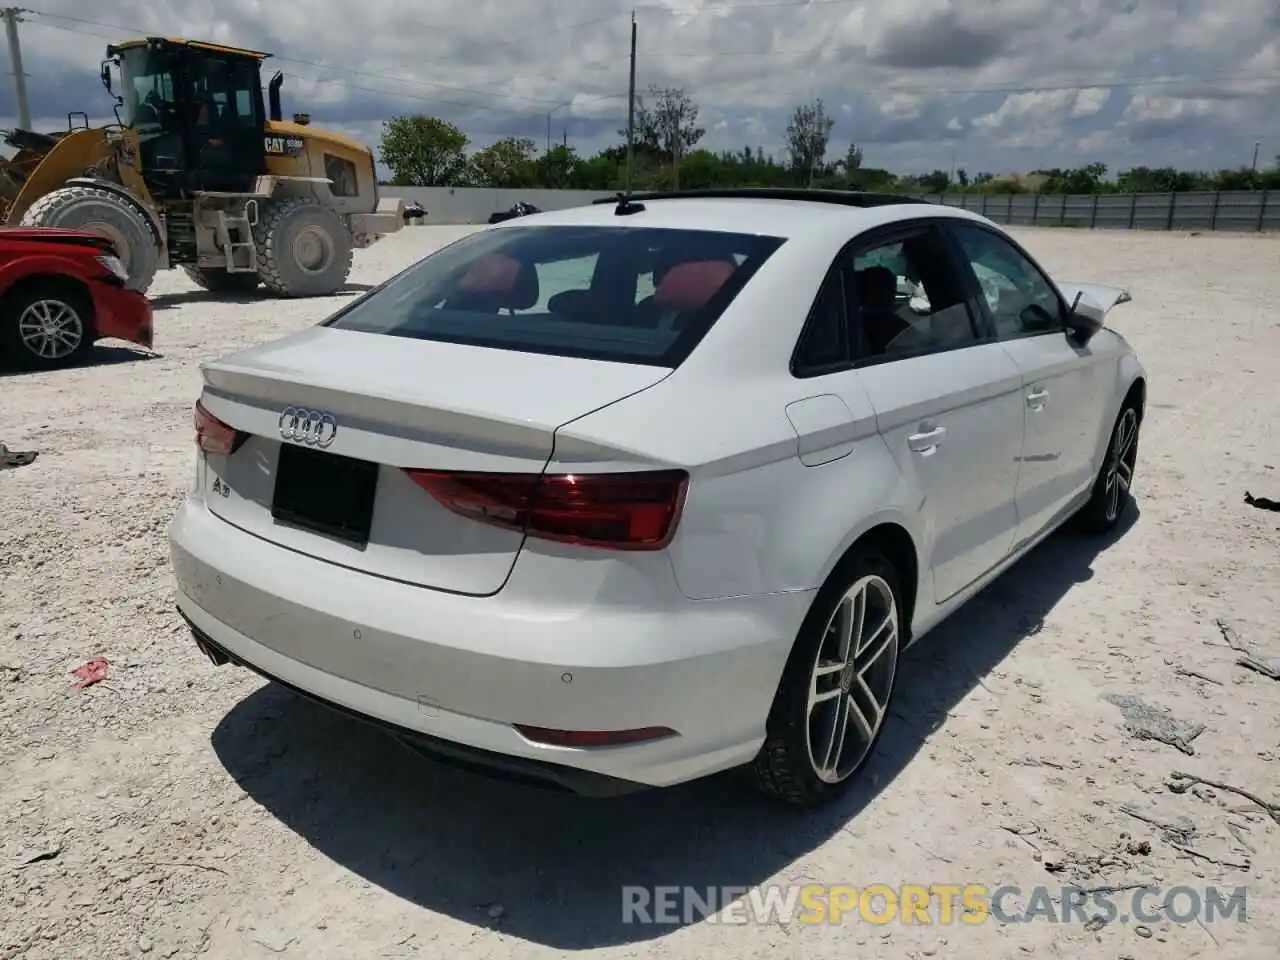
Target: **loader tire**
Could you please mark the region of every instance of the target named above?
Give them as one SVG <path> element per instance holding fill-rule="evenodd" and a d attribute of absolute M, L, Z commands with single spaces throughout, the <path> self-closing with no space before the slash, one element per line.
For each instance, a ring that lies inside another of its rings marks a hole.
<path fill-rule="evenodd" d="M 144 211 L 129 199 L 111 191 L 89 186 L 67 186 L 55 190 L 36 201 L 22 216 L 23 226 L 52 227 L 84 230 L 106 237 L 114 242 L 118 255 L 128 274 L 127 287 L 144 293 L 152 283 L 160 263 L 160 240 Z"/>
<path fill-rule="evenodd" d="M 233 273 L 217 268 L 203 268 L 188 264 L 181 267 L 187 276 L 201 288 L 214 293 L 247 294 L 257 290 L 261 279 L 256 273 L 246 272 Z"/>
<path fill-rule="evenodd" d="M 312 199 L 292 198 L 272 205 L 264 211 L 254 229 L 259 271 L 263 284 L 272 295 L 287 298 L 331 295 L 341 289 L 347 281 L 353 258 L 353 244 L 350 232 L 343 220 L 330 210 Z"/>

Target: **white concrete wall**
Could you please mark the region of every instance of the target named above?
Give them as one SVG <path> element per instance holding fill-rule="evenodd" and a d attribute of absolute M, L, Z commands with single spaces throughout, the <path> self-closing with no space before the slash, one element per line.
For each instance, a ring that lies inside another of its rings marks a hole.
<path fill-rule="evenodd" d="M 454 187 L 440 187 L 420 188 L 379 186 L 379 196 L 401 198 L 407 203 L 415 199 L 429 212 L 425 223 L 438 225 L 455 224 L 485 224 L 492 212 L 509 209 L 517 201 L 529 202 L 543 210 L 553 210 L 589 204 L 593 201 L 610 195 L 609 191 L 589 191 L 534 189 L 525 190 Z"/>

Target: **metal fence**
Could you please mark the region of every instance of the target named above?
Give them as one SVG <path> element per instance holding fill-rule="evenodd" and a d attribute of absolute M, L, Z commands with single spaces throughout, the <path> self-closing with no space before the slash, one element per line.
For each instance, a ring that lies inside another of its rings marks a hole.
<path fill-rule="evenodd" d="M 928 195 L 924 199 L 977 212 L 999 223 L 1017 226 L 1070 227 L 1081 228 L 1251 232 L 1280 230 L 1280 190 L 1079 195 L 1000 195 L 996 194 Z"/>
<path fill-rule="evenodd" d="M 1001 223 L 1018 226 L 1241 232 L 1280 231 L 1280 190 L 1080 195 L 1036 195 L 964 194 L 928 195 L 924 199 L 974 211 Z M 458 187 L 408 188 L 382 187 L 381 195 L 419 201 L 428 210 L 427 224 L 484 224 L 491 212 L 506 209 L 519 200 L 530 202 L 547 211 L 583 205 L 608 195 L 609 191 L 495 189 Z"/>

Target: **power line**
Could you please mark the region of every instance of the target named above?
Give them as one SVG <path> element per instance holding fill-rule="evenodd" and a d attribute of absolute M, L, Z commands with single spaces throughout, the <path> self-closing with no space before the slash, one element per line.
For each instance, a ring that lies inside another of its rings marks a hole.
<path fill-rule="evenodd" d="M 470 92 L 510 99 L 541 103 L 555 102 L 550 98 L 540 98 L 501 93 L 484 89 L 414 80 L 339 66 L 328 63 L 291 57 L 273 53 L 271 58 L 284 62 L 335 70 L 373 78 L 461 92 Z M 147 35 L 152 31 L 137 26 L 122 25 L 62 14 L 54 14 L 32 9 L 28 11 L 40 17 L 112 31 L 111 36 L 93 33 L 84 34 L 117 40 L 122 35 Z M 506 41 L 486 42 L 486 48 L 495 49 L 526 45 L 531 40 L 537 40 L 560 33 L 573 31 L 616 20 L 616 16 L 612 14 L 553 27 L 536 34 Z M 39 25 L 75 32 L 82 32 L 45 21 Z M 426 25 L 444 31 L 451 29 L 441 25 Z M 451 59 L 432 58 L 437 62 L 459 62 Z"/>
<path fill-rule="evenodd" d="M 372 72 L 315 61 L 273 55 L 273 59 L 319 69 L 347 73 L 400 84 L 474 94 L 481 96 L 517 100 L 543 107 L 574 106 L 625 98 L 625 92 L 577 97 L 570 101 L 536 98 L 481 89 L 442 84 Z M 451 106 L 478 111 L 507 113 L 520 116 L 530 116 L 530 108 L 520 109 L 474 102 L 443 99 L 437 96 L 427 96 L 360 85 L 341 78 L 320 77 L 294 71 L 282 71 L 287 76 L 313 83 L 331 85 L 382 96 L 428 103 L 437 106 Z M 118 39 L 121 34 L 145 35 L 149 31 L 138 28 L 58 15 L 60 19 L 76 20 L 82 27 L 74 27 L 52 22 L 31 21 L 40 26 L 62 31 L 109 40 Z M 110 36 L 82 28 L 86 26 L 114 31 Z M 575 117 L 570 119 L 594 119 Z"/>
<path fill-rule="evenodd" d="M 941 87 L 935 84 L 923 85 L 892 84 L 877 88 L 877 94 L 911 93 L 942 95 L 1043 92 L 1072 89 L 1103 89 L 1192 84 L 1221 84 L 1280 81 L 1280 74 L 1235 74 L 1210 76 L 1198 75 L 1168 76 L 1137 75 L 1102 81 L 1092 78 L 1080 78 L 1030 84 L 1014 81 L 982 86 Z M 279 61 L 405 85 L 473 94 L 485 97 L 514 100 L 542 106 L 562 106 L 626 98 L 625 92 L 558 100 L 548 97 L 530 97 L 479 88 L 445 84 L 378 73 L 334 64 L 279 55 L 272 56 Z M 358 85 L 340 78 L 326 78 L 286 71 L 286 75 L 311 82 L 340 86 L 358 91 L 464 108 L 524 115 L 528 110 L 494 106 L 468 101 L 453 101 Z M 637 53 L 637 59 L 718 59 L 724 57 L 810 56 L 826 49 L 827 43 L 812 48 L 706 52 L 680 51 L 647 54 Z M 117 31 L 112 37 L 47 22 L 29 21 L 45 27 L 113 40 L 121 33 L 145 34 L 147 30 L 55 15 L 59 18 Z M 616 60 L 579 61 L 578 66 L 616 67 Z M 743 81 L 739 76 L 698 85 L 703 89 Z M 596 23 L 609 18 L 598 18 L 560 29 Z M 814 6 L 814 2 L 791 5 Z M 754 6 L 758 4 L 736 4 L 733 6 Z M 820 0 L 832 4 L 838 0 Z"/>
<path fill-rule="evenodd" d="M 413 80 L 314 61 L 273 54 L 273 59 L 284 62 L 347 73 L 386 81 L 410 84 L 461 93 L 473 93 L 485 96 L 546 105 L 555 102 L 550 98 L 538 98 L 420 80 Z M 111 37 L 50 22 L 31 21 L 39 26 L 108 39 L 119 39 L 120 35 L 146 35 L 149 31 L 136 27 L 106 23 L 74 17 L 48 14 L 33 10 L 32 12 L 43 18 L 52 17 L 81 25 L 114 31 Z M 474 107 L 479 106 L 474 104 L 463 104 Z"/>
<path fill-rule="evenodd" d="M 331 85 L 374 95 L 484 112 L 502 113 L 528 118 L 534 105 L 549 116 L 560 107 L 627 98 L 625 93 L 594 95 L 558 101 L 548 97 L 534 97 L 402 77 L 333 64 L 284 56 L 274 57 L 283 62 L 392 83 L 530 104 L 523 108 L 501 106 L 471 101 L 462 101 L 361 85 L 342 78 L 322 77 L 286 70 L 286 75 L 312 83 Z M 981 86 L 954 86 L 889 84 L 875 88 L 874 95 L 881 98 L 898 94 L 942 95 L 1013 94 L 1085 89 L 1107 89 L 1189 85 L 1225 85 L 1254 82 L 1278 83 L 1280 75 L 1234 75 L 1208 76 L 1130 76 L 1101 81 L 1088 77 L 1030 84 L 1017 81 Z M 27 10 L 43 19 L 26 22 L 58 30 L 113 40 L 123 35 L 147 35 L 149 31 L 140 28 L 36 10 Z M 815 47 L 803 49 L 772 48 L 752 51 L 671 51 L 648 54 L 638 53 L 638 58 L 714 60 L 729 57 L 752 57 L 756 58 L 810 56 L 826 51 L 831 45 L 831 39 Z M 755 0 L 730 4 L 714 4 L 692 11 L 751 9 L 766 7 L 824 7 L 846 3 L 852 0 Z M 547 30 L 543 35 L 580 29 L 616 19 L 613 15 L 580 21 Z M 698 91 L 751 81 L 737 75 L 696 85 Z M 577 62 L 579 66 L 617 67 L 617 60 Z M 528 37 L 490 45 L 500 47 L 528 43 Z M 641 7 L 636 9 L 676 13 L 675 7 Z M 114 32 L 110 37 L 83 28 L 97 28 Z M 46 18 L 78 24 L 72 27 Z M 575 120 L 607 118 L 570 117 Z"/>

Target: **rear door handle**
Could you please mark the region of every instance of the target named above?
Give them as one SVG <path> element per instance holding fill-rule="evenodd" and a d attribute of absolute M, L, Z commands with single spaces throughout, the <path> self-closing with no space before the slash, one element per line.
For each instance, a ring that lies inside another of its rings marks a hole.
<path fill-rule="evenodd" d="M 921 424 L 923 429 L 919 432 L 908 436 L 908 445 L 912 451 L 926 455 L 934 454 L 946 435 L 946 428 L 939 426 L 930 427 L 926 424 Z"/>
<path fill-rule="evenodd" d="M 1026 402 L 1029 407 L 1035 410 L 1039 410 L 1044 408 L 1049 400 L 1049 392 L 1041 388 L 1036 388 L 1026 394 Z"/>

